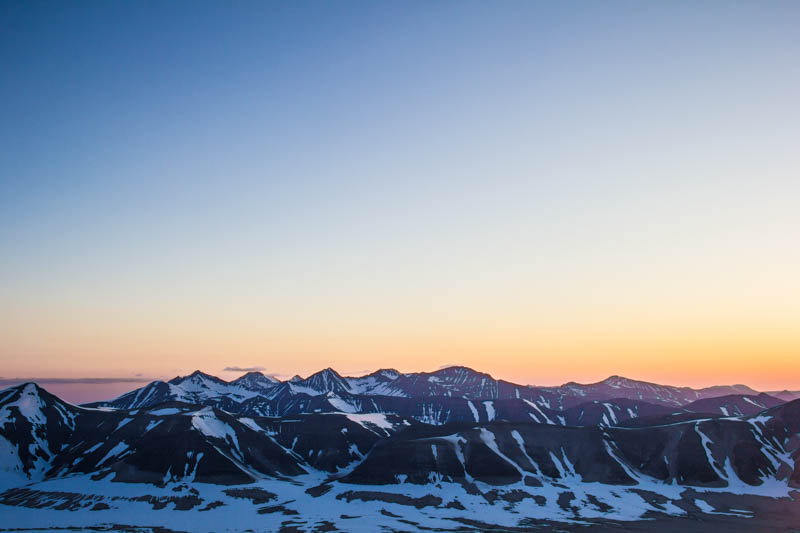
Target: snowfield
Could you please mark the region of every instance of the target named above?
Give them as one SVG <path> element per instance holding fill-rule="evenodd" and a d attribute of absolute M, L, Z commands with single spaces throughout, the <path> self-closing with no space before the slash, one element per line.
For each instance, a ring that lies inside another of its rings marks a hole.
<path fill-rule="evenodd" d="M 30 494 L 45 493 L 47 498 L 36 499 L 31 496 L 27 503 L 40 505 L 43 499 L 52 503 L 42 508 L 2 505 L 10 499 L 8 491 L 0 496 L 0 507 L 4 528 L 45 529 L 55 524 L 77 528 L 100 527 L 117 524 L 167 528 L 176 531 L 208 532 L 253 530 L 274 531 L 291 526 L 307 532 L 323 526 L 342 531 L 378 531 L 383 529 L 407 531 L 412 524 L 452 531 L 468 523 L 516 527 L 538 520 L 555 521 L 567 524 L 588 524 L 595 520 L 634 521 L 659 515 L 687 516 L 686 510 L 678 505 L 687 500 L 686 492 L 691 493 L 691 500 L 702 513 L 746 518 L 753 515 L 750 511 L 714 507 L 702 495 L 723 492 L 716 489 L 695 489 L 643 480 L 636 487 L 623 487 L 581 482 L 573 477 L 563 483 L 532 487 L 520 483 L 499 488 L 477 482 L 478 494 L 457 483 L 438 483 L 434 485 L 399 484 L 382 486 L 335 483 L 324 484 L 326 475 L 310 474 L 290 481 L 265 480 L 242 486 L 225 486 L 197 483 L 169 483 L 164 486 L 92 481 L 88 475 L 41 482 L 25 486 L 23 490 Z M 268 502 L 255 502 L 234 494 L 251 492 L 255 489 L 273 495 Z M 763 492 L 773 497 L 789 498 L 789 490 L 772 488 Z M 73 510 L 55 510 L 61 503 L 76 499 L 81 495 Z M 663 499 L 654 499 L 651 494 L 660 495 Z M 330 489 L 310 490 L 322 486 Z"/>

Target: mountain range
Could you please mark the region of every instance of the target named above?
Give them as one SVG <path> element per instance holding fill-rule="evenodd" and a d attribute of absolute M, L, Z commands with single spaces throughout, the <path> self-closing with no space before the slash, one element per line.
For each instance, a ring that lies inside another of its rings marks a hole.
<path fill-rule="evenodd" d="M 85 526 L 138 509 L 205 512 L 202 529 L 223 530 L 232 510 L 251 517 L 248 527 L 345 530 L 398 529 L 433 523 L 440 529 L 494 525 L 522 528 L 545 522 L 610 524 L 620 520 L 675 520 L 701 516 L 758 520 L 773 513 L 775 505 L 788 505 L 800 484 L 800 400 L 759 392 L 741 385 L 696 389 L 660 385 L 613 376 L 598 383 L 540 387 L 514 384 L 465 367 L 450 367 L 436 371 L 404 374 L 388 368 L 362 377 L 344 377 L 329 367 L 308 377 L 280 381 L 255 371 L 229 382 L 201 372 L 152 383 L 109 401 L 77 406 L 61 400 L 32 382 L 0 391 L 0 510 L 17 524 L 36 524 L 39 518 L 72 510 L 95 510 L 99 513 L 70 515 L 71 525 Z M 165 512 L 157 515 L 158 527 L 178 528 L 182 521 Z"/>
<path fill-rule="evenodd" d="M 250 372 L 230 382 L 199 371 L 164 382 L 156 381 L 113 400 L 87 405 L 96 408 L 133 409 L 146 408 L 166 402 L 178 402 L 211 406 L 239 415 L 279 417 L 305 413 L 393 413 L 435 425 L 469 421 L 480 422 L 499 420 L 567 425 L 614 425 L 632 418 L 672 414 L 685 411 L 738 415 L 751 414 L 784 401 L 799 398 L 800 394 L 787 392 L 781 397 L 756 391 L 744 385 L 718 386 L 699 389 L 661 385 L 614 376 L 594 384 L 568 383 L 558 387 L 540 387 L 511 383 L 465 367 L 449 367 L 433 372 L 403 374 L 393 369 L 383 369 L 362 377 L 344 377 L 329 367 L 303 379 L 298 376 L 283 382 L 258 372 Z"/>

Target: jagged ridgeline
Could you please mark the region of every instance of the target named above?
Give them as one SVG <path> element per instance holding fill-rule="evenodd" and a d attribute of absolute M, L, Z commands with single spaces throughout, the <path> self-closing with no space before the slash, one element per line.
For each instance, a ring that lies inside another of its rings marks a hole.
<path fill-rule="evenodd" d="M 435 372 L 402 374 L 394 369 L 384 369 L 362 377 L 343 377 L 330 367 L 303 379 L 298 377 L 282 382 L 258 372 L 250 372 L 231 382 L 198 371 L 166 382 L 156 381 L 111 401 L 89 404 L 88 407 L 124 409 L 148 408 L 168 402 L 205 405 L 248 416 L 289 416 L 294 414 L 328 412 L 361 413 L 390 413 L 413 418 L 424 423 L 438 425 L 456 422 L 484 422 L 496 420 L 535 422 L 563 425 L 615 425 L 634 418 L 662 416 L 684 411 L 714 413 L 729 416 L 753 414 L 792 398 L 782 398 L 760 393 L 742 385 L 696 389 L 658 385 L 614 376 L 595 384 L 568 383 L 559 387 L 537 387 L 496 380 L 489 375 L 464 367 L 449 367 Z"/>

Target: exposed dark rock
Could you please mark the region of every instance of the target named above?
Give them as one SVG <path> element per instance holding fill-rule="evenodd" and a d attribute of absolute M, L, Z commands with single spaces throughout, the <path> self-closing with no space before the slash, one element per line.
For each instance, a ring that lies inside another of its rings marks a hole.
<path fill-rule="evenodd" d="M 275 494 L 260 488 L 238 488 L 234 489 L 227 489 L 223 491 L 226 495 L 236 498 L 245 499 L 249 500 L 255 505 L 260 505 L 271 501 L 277 499 L 277 495 Z"/>
<path fill-rule="evenodd" d="M 442 504 L 442 500 L 439 496 L 427 495 L 422 497 L 414 498 L 400 494 L 371 491 L 348 491 L 337 495 L 337 499 L 343 499 L 349 502 L 355 499 L 366 501 L 381 501 L 389 503 L 412 506 L 419 509 L 429 506 L 437 507 Z"/>

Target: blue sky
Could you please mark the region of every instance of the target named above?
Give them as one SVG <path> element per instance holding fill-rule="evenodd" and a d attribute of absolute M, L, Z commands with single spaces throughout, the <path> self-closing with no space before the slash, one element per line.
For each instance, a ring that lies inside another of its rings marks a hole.
<path fill-rule="evenodd" d="M 731 358 L 731 345 L 761 346 L 774 365 L 761 381 L 772 384 L 800 343 L 790 325 L 800 318 L 798 268 L 800 137 L 798 4 L 790 2 L 550 2 L 238 2 L 91 2 L 73 3 L 3 2 L 0 13 L 0 297 L 0 361 L 9 375 L 132 374 L 133 362 L 98 370 L 103 358 L 142 361 L 153 375 L 254 364 L 290 374 L 319 365 L 356 368 L 461 362 L 535 382 L 574 378 L 568 369 L 547 366 L 548 354 L 565 353 L 586 369 L 585 379 L 626 372 L 634 377 L 684 379 L 667 371 L 676 356 L 709 359 L 709 368 Z M 744 362 L 722 380 L 749 377 Z M 685 339 L 680 348 L 663 351 L 664 340 Z M 708 371 L 683 381 L 708 381 Z M 649 364 L 630 363 L 635 352 Z"/>

